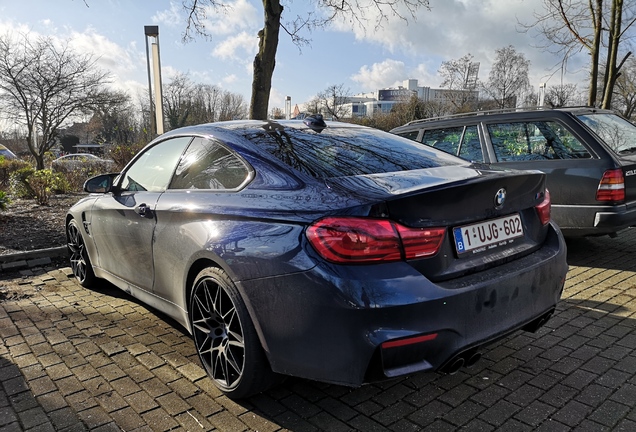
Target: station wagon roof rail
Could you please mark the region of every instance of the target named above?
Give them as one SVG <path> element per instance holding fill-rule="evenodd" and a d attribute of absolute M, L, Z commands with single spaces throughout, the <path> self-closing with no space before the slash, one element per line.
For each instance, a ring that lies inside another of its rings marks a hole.
<path fill-rule="evenodd" d="M 530 106 L 528 107 L 504 108 L 489 110 L 484 110 L 440 116 L 427 118 L 423 119 L 413 120 L 405 124 L 404 126 L 419 124 L 434 121 L 450 119 L 456 119 L 476 116 L 497 114 L 501 114 L 517 112 L 537 111 L 556 110 L 560 110 L 564 109 L 569 110 L 580 108 L 583 109 L 589 109 L 596 110 L 601 108 L 597 108 L 588 106 L 573 106 L 560 108 L 558 107 L 550 107 Z"/>

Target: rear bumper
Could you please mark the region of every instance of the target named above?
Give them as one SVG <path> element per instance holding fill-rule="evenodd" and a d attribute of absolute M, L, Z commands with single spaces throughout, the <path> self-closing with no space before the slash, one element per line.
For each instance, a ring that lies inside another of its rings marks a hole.
<path fill-rule="evenodd" d="M 553 205 L 552 209 L 553 220 L 560 226 L 563 233 L 566 237 L 612 234 L 632 226 L 636 226 L 636 202 L 612 206 L 573 206 Z"/>
<path fill-rule="evenodd" d="M 555 308 L 561 294 L 567 271 L 565 243 L 557 228 L 551 225 L 547 240 L 541 249 L 527 256 L 495 268 L 450 281 L 432 283 L 406 263 L 395 263 L 372 266 L 318 266 L 310 271 L 263 280 L 242 281 L 239 286 L 245 297 L 273 370 L 280 373 L 334 383 L 357 386 L 365 382 L 419 371 L 439 369 L 456 355 L 506 335 L 536 320 Z M 414 337 L 420 342 L 404 346 L 394 342 Z"/>

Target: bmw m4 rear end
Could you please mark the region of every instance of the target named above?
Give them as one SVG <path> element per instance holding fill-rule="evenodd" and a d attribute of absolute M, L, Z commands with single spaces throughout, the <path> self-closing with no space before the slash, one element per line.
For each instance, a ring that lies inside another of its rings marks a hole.
<path fill-rule="evenodd" d="M 67 224 L 71 264 L 79 281 L 87 286 L 97 278 L 106 279 L 178 320 L 191 332 L 204 367 L 215 384 L 232 398 L 244 397 L 266 389 L 282 374 L 351 386 L 418 372 L 455 369 L 478 360 L 481 347 L 520 329 L 535 331 L 550 317 L 560 299 L 567 271 L 566 247 L 558 227 L 551 222 L 549 192 L 545 187 L 545 174 L 532 171 L 495 170 L 467 162 L 394 135 L 367 128 L 309 118 L 304 122 L 241 121 L 194 126 L 169 132 L 148 145 L 120 174 L 95 177 L 84 186 L 92 194 L 70 209 Z"/>

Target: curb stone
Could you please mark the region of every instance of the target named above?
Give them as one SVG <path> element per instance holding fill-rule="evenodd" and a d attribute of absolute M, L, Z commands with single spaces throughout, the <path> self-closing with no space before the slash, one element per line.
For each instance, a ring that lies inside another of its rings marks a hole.
<path fill-rule="evenodd" d="M 45 265 L 51 263 L 51 259 L 55 257 L 61 257 L 67 255 L 67 245 L 58 247 L 34 250 L 3 255 L 0 255 L 0 272 L 11 271 L 26 267 L 33 267 Z"/>

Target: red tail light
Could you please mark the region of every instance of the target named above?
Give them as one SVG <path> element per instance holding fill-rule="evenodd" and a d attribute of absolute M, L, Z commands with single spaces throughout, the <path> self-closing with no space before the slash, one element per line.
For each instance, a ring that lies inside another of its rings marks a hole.
<path fill-rule="evenodd" d="M 394 261 L 424 257 L 436 254 L 441 246 L 446 228 L 409 228 L 385 219 L 354 218 L 344 217 L 327 217 L 316 222 L 308 228 L 306 234 L 310 243 L 321 256 L 329 261 L 337 263 L 365 263 Z"/>
<path fill-rule="evenodd" d="M 605 172 L 599 184 L 596 196 L 596 200 L 601 201 L 610 201 L 614 202 L 619 201 L 624 201 L 625 197 L 625 186 L 623 173 L 621 169 L 613 169 L 605 171 Z"/>
<path fill-rule="evenodd" d="M 544 195 L 544 199 L 539 205 L 535 206 L 537 213 L 542 224 L 544 225 L 548 224 L 551 218 L 551 200 L 549 191 L 546 187 Z"/>

